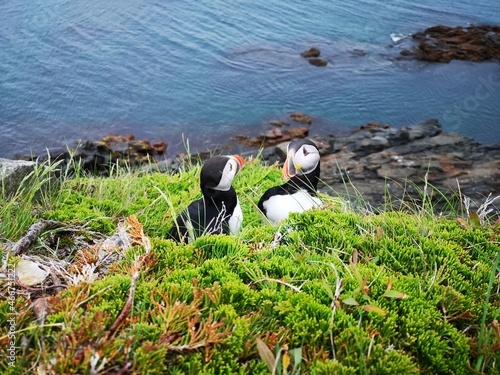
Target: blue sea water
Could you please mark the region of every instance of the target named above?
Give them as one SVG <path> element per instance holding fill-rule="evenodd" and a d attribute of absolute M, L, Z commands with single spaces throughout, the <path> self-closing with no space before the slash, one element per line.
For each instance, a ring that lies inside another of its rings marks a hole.
<path fill-rule="evenodd" d="M 98 2 L 75 0 L 0 0 L 0 157 L 12 157 L 19 152 L 42 152 L 46 148 L 60 147 L 79 139 L 95 139 L 111 133 L 132 133 L 141 138 L 167 141 L 170 154 L 184 148 L 183 134 L 194 148 L 226 143 L 233 134 L 255 132 L 270 120 L 285 117 L 288 112 L 301 111 L 314 117 L 311 133 L 336 133 L 375 121 L 397 126 L 414 124 L 429 118 L 438 118 L 446 130 L 459 132 L 485 143 L 500 142 L 500 64 L 496 62 L 477 63 L 454 61 L 446 65 L 394 59 L 412 34 L 434 25 L 500 24 L 500 2 L 496 0 L 467 1 L 463 0 L 314 0 L 234 0 L 230 2 L 221 0 L 109 0 Z M 330 64 L 322 68 L 312 66 L 299 54 L 315 45 Z"/>

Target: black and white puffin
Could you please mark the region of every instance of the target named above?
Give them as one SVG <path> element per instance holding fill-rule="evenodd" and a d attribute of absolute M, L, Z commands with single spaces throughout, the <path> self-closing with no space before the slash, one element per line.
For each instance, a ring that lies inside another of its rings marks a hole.
<path fill-rule="evenodd" d="M 289 179 L 285 184 L 268 189 L 259 200 L 258 207 L 265 215 L 271 224 L 277 224 L 288 217 L 291 212 L 295 212 L 299 213 L 323 205 L 317 195 L 317 187 L 320 176 L 320 157 L 318 148 L 313 142 L 307 139 L 300 139 L 290 142 L 287 148 L 287 156 L 282 169 L 282 179 Z"/>
<path fill-rule="evenodd" d="M 200 178 L 200 186 L 203 197 L 191 203 L 177 218 L 169 233 L 170 238 L 178 242 L 192 241 L 203 234 L 236 234 L 241 226 L 243 216 L 236 192 L 232 185 L 233 179 L 245 164 L 244 159 L 238 155 L 216 156 L 207 160 L 201 169 Z"/>

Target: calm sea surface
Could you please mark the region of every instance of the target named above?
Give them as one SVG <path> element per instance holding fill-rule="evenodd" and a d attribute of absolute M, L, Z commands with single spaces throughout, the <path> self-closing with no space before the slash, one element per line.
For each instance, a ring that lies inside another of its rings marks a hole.
<path fill-rule="evenodd" d="M 12 157 L 18 153 L 61 147 L 78 139 L 96 139 L 110 133 L 132 133 L 141 138 L 168 141 L 170 154 L 183 148 L 182 133 L 196 147 L 224 143 L 231 135 L 255 131 L 270 120 L 286 117 L 287 112 L 301 111 L 314 117 L 312 132 L 335 133 L 373 121 L 399 126 L 413 124 L 429 118 L 438 118 L 446 130 L 456 131 L 486 143 L 500 142 L 500 63 L 453 62 L 449 64 L 431 64 L 393 59 L 410 39 L 404 37 L 434 25 L 500 24 L 500 1 L 496 0 L 346 0 L 342 1 L 266 0 L 197 0 L 119 0 L 94 1 L 72 0 L 0 0 L 0 157 Z M 313 46 L 318 47 L 329 64 L 323 68 L 311 66 L 299 53 Z"/>

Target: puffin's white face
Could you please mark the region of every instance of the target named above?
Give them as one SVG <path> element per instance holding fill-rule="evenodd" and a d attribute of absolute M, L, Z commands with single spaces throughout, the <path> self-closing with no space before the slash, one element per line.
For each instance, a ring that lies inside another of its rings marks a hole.
<path fill-rule="evenodd" d="M 287 156 L 283 168 L 282 178 L 284 179 L 308 174 L 314 171 L 320 161 L 319 149 L 312 144 L 308 143 L 304 143 L 304 141 L 294 141 L 288 145 Z"/>
<path fill-rule="evenodd" d="M 239 171 L 240 165 L 237 159 L 230 156 L 222 172 L 221 179 L 219 183 L 214 189 L 216 190 L 225 191 L 229 190 L 232 184 L 234 178 Z"/>
<path fill-rule="evenodd" d="M 297 150 L 293 158 L 293 162 L 296 170 L 297 175 L 304 175 L 309 173 L 313 171 L 316 167 L 320 159 L 319 152 L 317 148 L 313 146 L 308 144 L 304 144 Z"/>

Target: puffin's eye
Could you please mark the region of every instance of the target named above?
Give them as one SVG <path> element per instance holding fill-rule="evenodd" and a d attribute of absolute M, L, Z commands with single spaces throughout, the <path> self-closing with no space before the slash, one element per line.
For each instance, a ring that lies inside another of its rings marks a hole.
<path fill-rule="evenodd" d="M 307 156 L 309 153 L 304 146 L 303 151 L 304 156 Z"/>
<path fill-rule="evenodd" d="M 233 170 L 233 166 L 232 163 L 229 163 L 229 171 L 232 171 Z"/>

